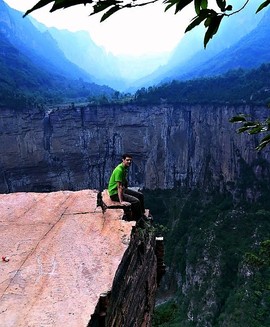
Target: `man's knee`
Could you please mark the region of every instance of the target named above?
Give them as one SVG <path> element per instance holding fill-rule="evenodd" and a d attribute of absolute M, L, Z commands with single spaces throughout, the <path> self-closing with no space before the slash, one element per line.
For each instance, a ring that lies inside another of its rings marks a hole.
<path fill-rule="evenodd" d="M 140 205 L 140 201 L 139 198 L 133 196 L 132 199 L 132 203 L 135 205 Z"/>

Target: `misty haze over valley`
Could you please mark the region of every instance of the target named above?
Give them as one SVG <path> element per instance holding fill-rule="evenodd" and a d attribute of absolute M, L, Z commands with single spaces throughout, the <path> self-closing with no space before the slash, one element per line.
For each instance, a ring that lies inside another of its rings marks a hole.
<path fill-rule="evenodd" d="M 265 62 L 265 58 L 253 58 L 254 62 L 249 57 L 249 64 L 240 61 L 234 62 L 236 50 L 241 55 L 245 50 L 242 39 L 255 29 L 264 13 L 253 15 L 260 1 L 252 1 L 243 12 L 233 16 L 223 22 L 218 33 L 209 44 L 206 51 L 203 47 L 203 37 L 204 31 L 202 27 L 196 28 L 184 36 L 176 48 L 170 53 L 155 53 L 142 56 L 115 56 L 93 42 L 87 31 L 71 32 L 67 30 L 61 30 L 54 28 L 49 28 L 30 17 L 22 18 L 22 13 L 8 7 L 5 3 L 1 0 L 1 36 L 12 44 L 16 48 L 30 59 L 34 56 L 38 65 L 39 63 L 38 55 L 44 64 L 66 62 L 66 73 L 70 72 L 70 78 L 82 78 L 100 85 L 106 85 L 118 91 L 125 92 L 133 92 L 142 87 L 146 87 L 175 79 L 190 79 L 196 77 L 216 75 L 238 67 L 249 68 L 257 67 Z M 226 65 L 222 63 L 226 53 Z M 77 69 L 76 74 L 71 73 L 73 69 Z M 48 50 L 43 52 L 42 47 Z M 252 42 L 248 47 L 253 47 Z M 238 26 L 238 28 L 231 27 Z"/>

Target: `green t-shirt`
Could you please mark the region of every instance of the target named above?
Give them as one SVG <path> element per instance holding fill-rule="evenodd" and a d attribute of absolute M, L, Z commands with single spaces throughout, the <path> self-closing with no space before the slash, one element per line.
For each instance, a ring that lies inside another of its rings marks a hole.
<path fill-rule="evenodd" d="M 124 186 L 125 185 L 127 180 L 126 177 L 127 173 L 127 169 L 121 162 L 113 171 L 109 181 L 108 190 L 110 196 L 118 193 L 117 184 L 117 182 L 121 182 Z"/>

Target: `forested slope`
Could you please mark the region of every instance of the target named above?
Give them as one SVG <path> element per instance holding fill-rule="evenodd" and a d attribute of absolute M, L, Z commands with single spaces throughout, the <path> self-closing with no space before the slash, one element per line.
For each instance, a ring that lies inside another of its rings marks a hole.
<path fill-rule="evenodd" d="M 270 323 L 270 292 L 269 288 L 270 278 L 270 263 L 269 259 L 270 251 L 270 207 L 268 199 L 269 187 L 266 183 L 261 183 L 261 191 L 256 201 L 252 203 L 243 198 L 236 201 L 232 195 L 216 192 L 208 192 L 198 189 L 192 191 L 177 189 L 169 191 L 150 191 L 146 194 L 147 202 L 155 218 L 156 228 L 165 238 L 165 252 L 167 271 L 159 291 L 158 303 L 167 302 L 156 307 L 154 326 L 165 327 L 206 327 L 267 327 Z M 246 180 L 248 176 L 243 176 L 242 184 L 243 190 L 247 185 Z"/>

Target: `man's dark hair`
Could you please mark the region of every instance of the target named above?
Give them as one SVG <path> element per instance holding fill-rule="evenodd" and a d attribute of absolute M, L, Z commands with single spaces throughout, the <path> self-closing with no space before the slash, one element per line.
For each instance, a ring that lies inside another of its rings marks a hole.
<path fill-rule="evenodd" d="M 127 158 L 128 156 L 128 158 L 132 158 L 132 155 L 127 153 L 126 153 L 122 155 L 122 158 L 123 160 Z"/>

